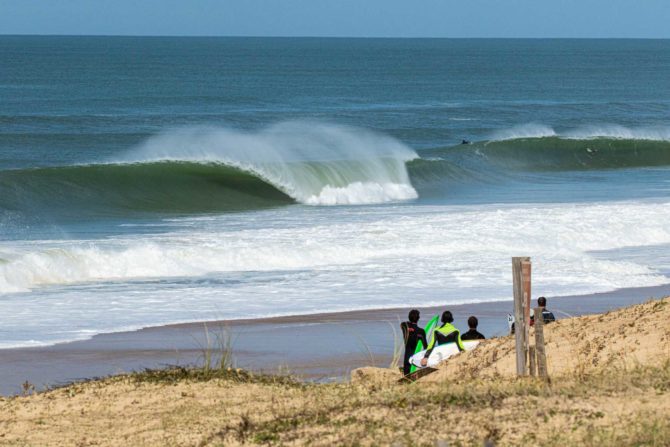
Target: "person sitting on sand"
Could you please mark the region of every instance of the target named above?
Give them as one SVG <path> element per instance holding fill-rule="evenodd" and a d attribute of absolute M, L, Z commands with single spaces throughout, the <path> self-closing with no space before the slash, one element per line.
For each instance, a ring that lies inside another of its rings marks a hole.
<path fill-rule="evenodd" d="M 444 311 L 441 317 L 442 326 L 434 330 L 424 357 L 421 361 L 421 366 L 426 366 L 428 358 L 436 346 L 438 346 L 449 343 L 455 343 L 460 352 L 465 350 L 461 340 L 460 332 L 452 323 L 454 319 L 452 313 L 449 311 Z"/>
<path fill-rule="evenodd" d="M 556 321 L 554 314 L 550 311 L 546 309 L 546 304 L 547 302 L 546 297 L 542 296 L 537 299 L 538 308 L 539 306 L 542 310 L 542 315 L 544 323 L 548 323 Z M 534 323 L 534 315 L 531 315 L 531 320 L 530 324 L 533 325 Z"/>
<path fill-rule="evenodd" d="M 425 348 L 427 345 L 425 330 L 421 328 L 417 324 L 420 318 L 420 314 L 418 310 L 414 309 L 409 312 L 408 317 L 409 321 L 401 323 L 401 328 L 405 345 L 403 368 L 404 375 L 408 375 L 410 373 L 411 365 L 409 361 L 410 357 L 415 353 L 418 342 L 422 343 Z"/>
<path fill-rule="evenodd" d="M 468 324 L 469 330 L 461 336 L 461 340 L 481 340 L 486 339 L 484 335 L 477 331 L 478 319 L 474 316 L 470 316 L 468 319 Z"/>

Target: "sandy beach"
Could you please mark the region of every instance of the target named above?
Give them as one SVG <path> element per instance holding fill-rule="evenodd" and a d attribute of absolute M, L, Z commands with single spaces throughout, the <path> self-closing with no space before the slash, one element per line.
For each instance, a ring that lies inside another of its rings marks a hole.
<path fill-rule="evenodd" d="M 289 372 L 305 380 L 322 382 L 347 380 L 352 369 L 364 366 L 388 366 L 393 355 L 394 336 L 399 337 L 398 323 L 406 318 L 407 309 L 387 309 L 249 320 L 218 321 L 147 328 L 137 331 L 97 335 L 87 340 L 46 347 L 0 350 L 0 393 L 5 396 L 20 393 L 26 380 L 40 390 L 74 381 L 173 365 L 198 365 L 204 361 L 203 348 L 207 346 L 206 333 L 210 335 L 210 346 L 217 351 L 216 336 L 231 336 L 234 359 L 237 367 L 260 372 Z M 549 306 L 559 318 L 599 313 L 646 301 L 651 298 L 670 295 L 670 285 L 660 287 L 624 289 L 600 294 L 550 299 Z M 513 310 L 511 301 L 448 306 L 455 316 L 457 326 L 466 331 L 465 319 L 472 314 L 479 318 L 481 331 L 489 337 L 507 335 L 506 315 Z M 424 323 L 433 315 L 441 312 L 447 307 L 421 308 Z"/>
<path fill-rule="evenodd" d="M 238 369 L 203 370 L 173 369 L 124 375 L 76 384 L 39 394 L 27 389 L 24 397 L 0 398 L 0 445 L 97 445 L 101 446 L 150 445 L 404 445 L 413 444 L 428 445 L 568 445 L 666 446 L 670 438 L 670 376 L 670 333 L 667 323 L 670 313 L 670 297 L 604 313 L 564 319 L 544 327 L 550 382 L 535 378 L 515 378 L 513 336 L 497 337 L 442 364 L 437 371 L 411 384 L 401 383 L 398 369 L 368 367 L 352 370 L 351 382 L 314 384 L 297 381 L 285 376 L 252 374 Z"/>

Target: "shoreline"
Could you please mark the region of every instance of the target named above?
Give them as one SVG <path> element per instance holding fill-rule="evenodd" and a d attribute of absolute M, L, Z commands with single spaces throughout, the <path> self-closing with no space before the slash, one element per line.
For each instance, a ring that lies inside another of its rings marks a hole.
<path fill-rule="evenodd" d="M 47 346 L 0 349 L 0 396 L 20 393 L 23 382 L 31 382 L 38 390 L 71 382 L 150 368 L 201 363 L 204 357 L 203 349 L 206 345 L 206 327 L 211 341 L 227 332 L 233 341 L 232 351 L 237 367 L 264 372 L 289 372 L 309 381 L 343 381 L 352 369 L 363 366 L 388 366 L 393 356 L 394 340 L 400 337 L 399 321 L 404 321 L 407 311 L 413 307 L 367 310 L 234 320 L 218 320 L 150 327 L 133 331 L 98 334 L 88 339 Z M 670 294 L 670 283 L 661 286 L 621 289 L 602 293 L 549 298 L 548 308 L 559 318 L 605 312 Z M 422 313 L 421 323 L 425 323 L 433 315 L 447 309 L 454 313 L 456 324 L 462 331 L 466 329 L 465 321 L 469 315 L 476 315 L 480 321 L 479 328 L 488 338 L 507 334 L 506 314 L 512 312 L 511 300 L 418 308 Z M 218 347 L 209 343 L 213 351 Z"/>
<path fill-rule="evenodd" d="M 290 377 L 257 374 L 238 369 L 222 368 L 165 369 L 125 374 L 73 384 L 41 394 L 27 386 L 23 397 L 0 398 L 0 412 L 7 416 L 0 421 L 1 439 L 12 445 L 218 445 L 376 445 L 415 444 L 418 431 L 424 444 L 493 445 L 619 445 L 624 446 L 667 445 L 670 439 L 669 348 L 667 321 L 670 316 L 670 296 L 608 312 L 560 320 L 545 327 L 549 381 L 536 377 L 516 377 L 515 338 L 508 336 L 485 341 L 475 350 L 457 356 L 410 385 L 402 379 L 399 369 L 367 367 L 352 370 L 349 383 L 302 383 Z M 543 420 L 542 430 L 527 421 Z"/>

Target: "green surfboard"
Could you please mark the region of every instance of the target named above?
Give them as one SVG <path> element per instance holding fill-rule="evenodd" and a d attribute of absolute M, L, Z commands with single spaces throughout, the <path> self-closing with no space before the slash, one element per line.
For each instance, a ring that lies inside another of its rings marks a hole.
<path fill-rule="evenodd" d="M 434 329 L 437 327 L 439 320 L 439 314 L 437 314 L 432 318 L 430 319 L 424 328 L 426 335 L 426 340 L 429 344 Z M 423 346 L 421 342 L 417 344 L 414 354 L 415 354 L 427 348 L 427 346 Z M 412 365 L 410 369 L 410 373 L 416 372 L 416 366 Z"/>

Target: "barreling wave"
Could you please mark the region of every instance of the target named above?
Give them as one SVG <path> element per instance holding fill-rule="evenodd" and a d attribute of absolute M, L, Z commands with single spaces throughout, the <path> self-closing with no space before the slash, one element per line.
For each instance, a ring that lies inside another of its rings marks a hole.
<path fill-rule="evenodd" d="M 569 131 L 558 132 L 551 127 L 542 124 L 534 123 L 529 123 L 513 127 L 494 132 L 489 140 L 494 141 L 513 140 L 525 138 L 558 137 L 565 139 L 598 139 L 602 138 L 632 140 L 670 141 L 670 127 L 661 126 L 641 127 L 631 128 L 623 126 L 610 124 L 596 125 L 586 125 Z"/>
<path fill-rule="evenodd" d="M 419 194 L 442 195 L 454 183 L 474 181 L 502 182 L 519 172 L 592 170 L 670 166 L 670 133 L 663 129 L 587 128 L 561 134 L 546 126 L 529 125 L 500 132 L 488 141 L 422 151 L 421 158 L 411 149 L 391 137 L 361 129 L 320 123 L 288 122 L 251 132 L 220 128 L 188 128 L 158 135 L 121 157 L 96 164 L 0 171 L 0 208 L 33 216 L 65 217 L 75 219 L 93 215 L 107 217 L 146 212 L 190 213 L 250 210 L 296 203 L 312 205 L 342 205 L 383 203 L 417 198 Z"/>
<path fill-rule="evenodd" d="M 128 212 L 143 212 L 166 211 L 182 213 L 223 210 L 243 210 L 292 203 L 293 199 L 270 184 L 251 174 L 229 166 L 211 163 L 203 164 L 190 162 L 166 161 L 128 164 L 99 164 L 3 171 L 0 179 L 0 207 L 12 210 L 30 211 L 38 215 L 46 211 L 68 213 L 76 216 L 80 213 L 91 213 L 105 216 L 122 215 Z"/>
<path fill-rule="evenodd" d="M 474 145 L 473 150 L 496 164 L 518 169 L 539 170 L 589 170 L 670 166 L 670 141 L 608 138 L 607 137 L 580 139 L 553 137 L 525 138 L 491 142 Z"/>
<path fill-rule="evenodd" d="M 590 126 L 567 132 L 558 133 L 551 128 L 543 125 L 530 124 L 496 132 L 489 140 L 434 150 L 431 155 L 446 160 L 460 167 L 460 175 L 469 175 L 503 173 L 512 173 L 516 171 L 559 171 L 617 169 L 670 166 L 670 128 L 645 128 L 631 129 L 619 126 Z M 418 172 L 423 176 L 427 168 L 417 163 Z M 439 167 L 435 166 L 427 169 L 432 172 Z M 420 178 L 415 179 L 412 174 L 413 181 L 420 182 Z M 453 171 L 453 165 L 449 170 Z"/>
<path fill-rule="evenodd" d="M 310 205 L 370 204 L 417 198 L 417 194 L 410 182 L 405 162 L 417 156 L 413 151 L 392 138 L 361 129 L 317 123 L 293 123 L 276 125 L 256 133 L 220 128 L 190 128 L 158 135 L 119 159 L 95 164 L 4 171 L 0 173 L 0 208 L 40 215 L 46 211 L 69 214 L 121 215 L 128 212 L 171 212 L 180 213 L 246 210 L 298 202 Z"/>

